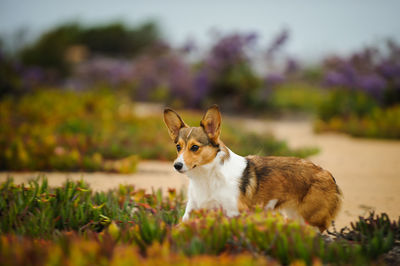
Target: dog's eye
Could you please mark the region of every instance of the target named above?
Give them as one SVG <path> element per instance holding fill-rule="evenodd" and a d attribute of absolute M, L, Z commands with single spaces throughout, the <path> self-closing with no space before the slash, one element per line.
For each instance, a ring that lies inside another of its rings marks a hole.
<path fill-rule="evenodd" d="M 190 150 L 195 152 L 196 151 L 199 149 L 199 146 L 195 145 L 192 145 L 190 149 Z"/>
<path fill-rule="evenodd" d="M 181 149 L 181 147 L 178 143 L 176 146 L 178 153 Z"/>

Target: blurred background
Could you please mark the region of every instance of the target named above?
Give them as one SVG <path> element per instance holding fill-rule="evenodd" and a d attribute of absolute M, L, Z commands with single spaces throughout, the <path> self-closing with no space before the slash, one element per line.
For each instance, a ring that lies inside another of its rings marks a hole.
<path fill-rule="evenodd" d="M 126 179 L 105 174 L 87 175 L 98 189 L 106 189 L 120 182 L 132 182 L 144 187 L 185 185 L 186 180 L 173 172 L 171 165 L 147 160 L 171 161 L 176 154 L 162 121 L 162 108 L 167 105 L 180 110 L 189 124 L 197 125 L 203 109 L 215 102 L 223 110 L 224 128 L 222 138 L 232 150 L 240 154 L 282 155 L 308 157 L 333 173 L 343 190 L 346 198 L 343 217 L 352 217 L 363 212 L 377 209 L 399 216 L 400 166 L 400 28 L 398 16 L 400 5 L 397 1 L 336 1 L 332 2 L 310 1 L 254 1 L 243 3 L 228 1 L 203 1 L 189 4 L 185 1 L 105 1 L 95 0 L 59 2 L 48 0 L 0 0 L 0 171 L 28 171 L 28 174 L 12 174 L 23 181 L 31 171 L 74 171 L 137 174 Z M 5 172 L 2 179 L 10 174 Z"/>

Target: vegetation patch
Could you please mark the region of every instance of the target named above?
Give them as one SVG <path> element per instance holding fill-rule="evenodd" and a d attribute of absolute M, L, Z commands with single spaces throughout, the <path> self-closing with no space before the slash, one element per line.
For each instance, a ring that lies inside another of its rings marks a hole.
<path fill-rule="evenodd" d="M 313 228 L 285 219 L 279 215 L 257 209 L 253 212 L 243 212 L 239 217 L 227 218 L 219 211 L 206 211 L 202 210 L 194 212 L 188 222 L 182 223 L 180 219 L 184 211 L 184 193 L 170 189 L 166 195 L 159 190 L 148 193 L 130 186 L 120 186 L 119 189 L 107 192 L 94 192 L 83 182 L 68 182 L 61 187 L 49 188 L 45 179 L 31 181 L 27 184 L 15 185 L 10 178 L 0 186 L 0 213 L 3 218 L 0 222 L 0 261 L 8 265 L 23 265 L 29 261 L 30 265 L 94 265 L 154 264 L 164 263 L 168 265 L 197 263 L 208 264 L 243 264 L 258 265 L 267 263 L 276 264 L 343 264 L 360 265 L 372 263 L 383 263 L 387 252 L 392 250 L 400 238 L 400 221 L 391 221 L 387 215 L 371 215 L 366 218 L 361 217 L 348 228 L 332 233 L 335 239 L 329 239 L 316 233 Z"/>
<path fill-rule="evenodd" d="M 318 132 L 335 131 L 344 132 L 356 137 L 380 138 L 395 139 L 400 138 L 400 105 L 394 105 L 389 107 L 383 108 L 374 100 L 369 96 L 359 92 L 351 92 L 338 90 L 331 92 L 324 103 L 320 105 L 318 112 L 318 118 L 314 123 L 314 129 Z"/>
<path fill-rule="evenodd" d="M 124 173 L 134 172 L 139 158 L 169 160 L 173 159 L 175 155 L 175 149 L 171 142 L 162 118 L 162 113 L 147 117 L 138 117 L 135 113 L 134 105 L 128 98 L 105 92 L 84 92 L 80 93 L 55 90 L 45 90 L 26 95 L 18 99 L 10 98 L 3 98 L 0 102 L 0 170 L 15 170 L 106 171 Z M 288 155 L 305 157 L 317 152 L 316 148 L 290 149 L 284 141 L 277 140 L 271 135 L 258 135 L 250 132 L 228 123 L 224 123 L 222 136 L 226 144 L 236 152 L 243 155 L 247 155 L 255 152 L 261 155 Z M 189 113 L 184 115 L 189 124 L 198 125 L 202 117 L 198 114 Z"/>

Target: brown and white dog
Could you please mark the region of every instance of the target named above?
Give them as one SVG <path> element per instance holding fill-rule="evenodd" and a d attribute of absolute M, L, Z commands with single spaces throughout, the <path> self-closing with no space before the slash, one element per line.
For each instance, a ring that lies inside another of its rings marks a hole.
<path fill-rule="evenodd" d="M 221 117 L 218 107 L 214 105 L 208 109 L 200 123 L 200 127 L 188 127 L 176 112 L 168 108 L 164 110 L 164 121 L 168 128 L 170 136 L 176 145 L 178 156 L 174 163 L 174 168 L 181 173 L 185 173 L 189 177 L 188 200 L 183 218 L 184 221 L 188 219 L 191 211 L 195 209 L 206 208 L 204 209 L 221 208 L 228 217 L 237 216 L 242 209 L 251 209 L 258 205 L 271 210 L 278 210 L 288 218 L 300 220 L 318 228 L 322 232 L 327 228 L 336 215 L 341 204 L 341 192 L 332 175 L 327 171 L 309 161 L 300 158 L 267 156 L 268 157 L 254 156 L 241 157 L 228 149 L 220 139 Z"/>

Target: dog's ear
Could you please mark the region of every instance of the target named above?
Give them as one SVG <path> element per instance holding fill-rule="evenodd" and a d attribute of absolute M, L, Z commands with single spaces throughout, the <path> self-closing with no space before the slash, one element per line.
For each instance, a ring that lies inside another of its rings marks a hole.
<path fill-rule="evenodd" d="M 171 139 L 175 142 L 177 142 L 177 139 L 179 134 L 179 130 L 184 127 L 188 127 L 177 113 L 173 110 L 169 108 L 165 108 L 167 109 L 164 109 L 164 121 L 168 129 Z"/>
<path fill-rule="evenodd" d="M 213 144 L 217 144 L 219 139 L 220 131 L 221 119 L 221 115 L 219 109 L 217 105 L 212 105 L 207 111 L 200 123 L 201 127 L 203 128 L 206 133 L 208 137 L 213 143 Z"/>

